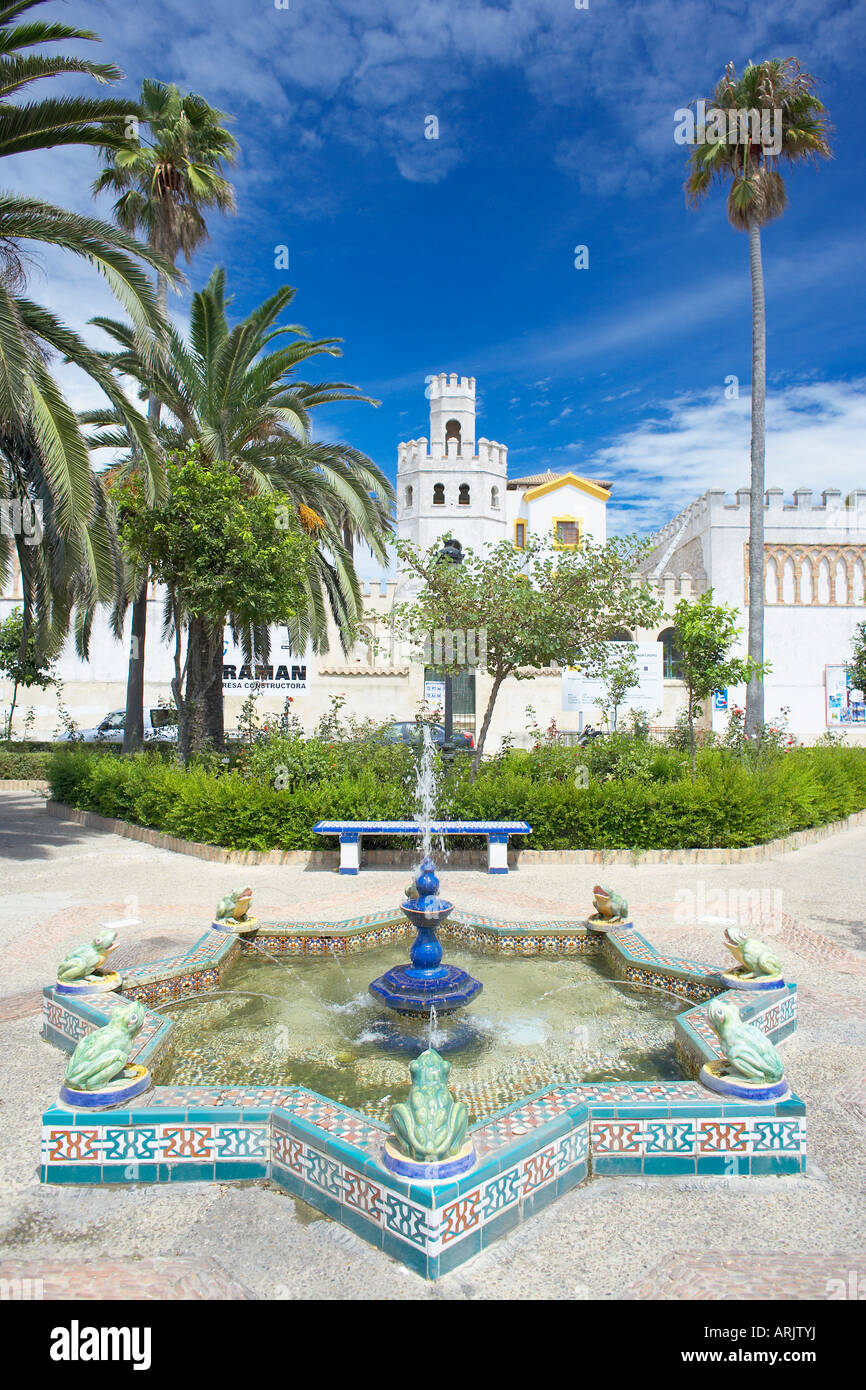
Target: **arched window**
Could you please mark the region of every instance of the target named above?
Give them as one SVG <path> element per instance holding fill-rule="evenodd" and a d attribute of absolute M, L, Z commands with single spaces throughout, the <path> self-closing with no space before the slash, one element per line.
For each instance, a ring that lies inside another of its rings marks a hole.
<path fill-rule="evenodd" d="M 498 509 L 500 505 L 499 496 L 499 490 L 498 486 L 494 486 L 491 488 L 490 503 L 492 509 Z"/>
<path fill-rule="evenodd" d="M 663 644 L 663 673 L 664 679 L 671 680 L 681 679 L 680 670 L 681 653 L 678 645 L 676 629 L 672 626 L 660 633 L 657 640 Z"/>
<path fill-rule="evenodd" d="M 411 508 L 413 504 L 413 487 L 410 485 L 405 488 L 405 505 L 407 508 Z"/>
<path fill-rule="evenodd" d="M 445 505 L 445 490 L 444 483 L 439 482 L 434 484 L 433 493 L 433 505 Z"/>
<path fill-rule="evenodd" d="M 451 440 L 456 441 L 456 451 L 459 456 L 462 452 L 461 426 L 459 421 L 453 419 L 446 422 L 445 433 L 446 454 L 448 451 L 448 447 Z"/>
<path fill-rule="evenodd" d="M 462 483 L 459 487 L 459 497 L 458 499 L 459 505 L 466 506 L 470 506 L 470 488 L 468 483 Z"/>

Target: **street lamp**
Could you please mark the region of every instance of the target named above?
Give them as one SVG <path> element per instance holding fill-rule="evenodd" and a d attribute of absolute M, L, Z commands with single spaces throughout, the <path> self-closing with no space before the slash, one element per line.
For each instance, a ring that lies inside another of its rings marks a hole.
<path fill-rule="evenodd" d="M 442 756 L 449 760 L 454 755 L 453 734 L 453 686 L 451 674 L 446 669 L 445 680 L 444 737 L 442 749 Z M 437 563 L 444 561 L 460 565 L 463 561 L 463 551 L 460 543 L 451 536 L 444 540 L 443 548 L 437 557 Z"/>

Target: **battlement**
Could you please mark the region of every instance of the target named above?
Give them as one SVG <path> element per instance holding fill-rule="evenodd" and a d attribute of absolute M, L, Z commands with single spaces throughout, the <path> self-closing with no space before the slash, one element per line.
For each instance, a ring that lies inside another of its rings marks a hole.
<path fill-rule="evenodd" d="M 855 489 L 844 498 L 840 489 L 830 488 L 815 494 L 811 488 L 796 488 L 788 502 L 782 488 L 772 487 L 764 492 L 765 525 L 798 525 L 802 520 L 812 528 L 833 530 L 866 528 L 866 489 Z M 751 492 L 749 488 L 737 488 L 732 502 L 723 488 L 713 488 L 701 495 L 650 538 L 655 549 L 669 545 L 675 540 L 684 541 L 689 533 L 710 526 L 727 525 L 748 526 Z"/>
<path fill-rule="evenodd" d="M 430 378 L 428 385 L 428 395 L 431 400 L 449 396 L 471 397 L 474 401 L 476 391 L 476 381 L 474 377 L 459 376 L 455 373 L 441 373 Z"/>
<path fill-rule="evenodd" d="M 429 442 L 426 436 L 398 444 L 398 472 L 422 466 L 426 462 L 440 463 L 450 461 L 466 469 L 476 466 L 482 469 L 490 469 L 504 473 L 507 469 L 507 446 L 483 437 L 477 441 L 476 452 L 458 453 L 456 441 L 452 439 L 445 442 L 443 447 Z"/>

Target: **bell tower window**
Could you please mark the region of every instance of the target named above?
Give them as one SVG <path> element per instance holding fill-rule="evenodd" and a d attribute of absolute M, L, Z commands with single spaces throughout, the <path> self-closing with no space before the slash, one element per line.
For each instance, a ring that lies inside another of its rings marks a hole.
<path fill-rule="evenodd" d="M 449 446 L 452 440 L 456 442 L 456 452 L 458 456 L 462 453 L 461 424 L 457 419 L 452 419 L 446 422 L 445 431 L 445 437 L 446 453 L 450 451 Z"/>
<path fill-rule="evenodd" d="M 499 489 L 496 485 L 491 488 L 490 501 L 491 509 L 499 509 L 500 504 L 499 499 Z"/>
<path fill-rule="evenodd" d="M 470 506 L 470 488 L 468 483 L 462 483 L 459 487 L 459 497 L 458 499 L 459 505 L 466 506 Z"/>
<path fill-rule="evenodd" d="M 413 487 L 410 485 L 405 488 L 405 504 L 406 508 L 411 508 L 413 504 Z"/>
<path fill-rule="evenodd" d="M 444 483 L 439 482 L 434 484 L 433 491 L 433 505 L 441 506 L 445 506 L 445 490 Z"/>

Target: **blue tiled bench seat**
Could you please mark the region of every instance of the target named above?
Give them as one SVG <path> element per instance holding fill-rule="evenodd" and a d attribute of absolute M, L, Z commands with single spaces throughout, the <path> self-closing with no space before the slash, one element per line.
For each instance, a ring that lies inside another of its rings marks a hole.
<path fill-rule="evenodd" d="M 345 874 L 358 874 L 360 867 L 361 836 L 378 835 L 422 835 L 422 827 L 415 821 L 321 821 L 313 827 L 315 833 L 323 835 L 339 834 L 341 856 L 339 872 Z M 511 834 L 531 834 L 531 827 L 526 821 L 433 821 L 430 832 L 437 835 L 473 835 L 486 836 L 488 841 L 488 873 L 508 873 L 507 858 L 508 841 Z"/>

